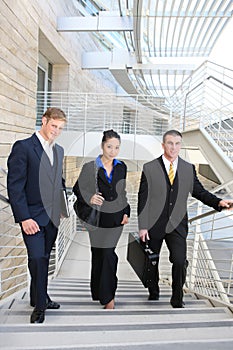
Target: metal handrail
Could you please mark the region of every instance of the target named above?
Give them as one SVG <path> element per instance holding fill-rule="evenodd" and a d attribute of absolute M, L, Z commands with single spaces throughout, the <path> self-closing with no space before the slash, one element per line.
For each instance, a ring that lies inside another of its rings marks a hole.
<path fill-rule="evenodd" d="M 205 84 L 205 81 L 212 79 L 214 80 L 223 86 L 228 88 L 232 90 L 233 90 L 233 86 L 226 83 L 224 81 L 217 78 L 211 75 L 210 75 L 207 77 L 202 81 L 195 86 L 186 93 L 185 97 L 184 108 L 183 125 L 183 130 L 185 130 L 186 124 L 185 126 L 186 120 L 186 115 L 187 99 L 189 95 L 193 93 L 196 89 Z"/>
<path fill-rule="evenodd" d="M 170 100 L 172 127 L 186 131 L 199 128 L 204 128 L 212 138 L 226 154 L 233 161 L 233 147 L 232 137 L 233 133 L 232 112 L 233 90 L 233 70 L 224 67 L 214 63 L 206 61 L 190 76 L 186 80 L 176 91 Z"/>
<path fill-rule="evenodd" d="M 212 211 L 209 211 L 205 213 L 201 214 L 189 219 L 189 221 L 188 219 L 189 223 L 191 223 L 195 221 L 199 220 L 212 215 L 218 213 L 218 211 L 214 210 L 210 210 Z"/>
<path fill-rule="evenodd" d="M 4 202 L 5 203 L 9 203 L 9 199 L 3 195 L 1 193 L 0 195 L 0 200 Z"/>
<path fill-rule="evenodd" d="M 0 237 L 0 294 L 0 300 L 22 289 L 27 287 L 28 281 L 27 257 L 25 245 L 24 246 L 21 231 L 19 225 L 14 223 L 12 213 L 10 207 L 8 198 L 0 194 L 0 201 L 3 205 L 0 206 L 0 214 L 1 220 L 0 224 L 1 228 Z"/>
<path fill-rule="evenodd" d="M 193 218 L 191 218 L 189 219 L 189 223 L 191 223 L 197 220 L 199 220 L 203 218 L 214 214 L 218 212 L 216 210 L 212 210 L 210 211 L 209 211 L 205 213 L 198 215 Z"/>
<path fill-rule="evenodd" d="M 14 223 L 12 214 L 9 203 L 9 199 L 0 193 L 0 201 L 5 205 L 0 207 L 1 226 L 0 239 L 0 252 L 4 255 L 0 255 L 0 300 L 18 291 L 27 287 L 28 283 L 28 278 L 27 255 L 21 232 L 19 225 Z M 74 195 L 70 195 L 68 199 L 69 208 L 71 214 L 69 218 L 63 219 L 61 220 L 61 224 L 59 228 L 57 241 L 54 249 L 52 250 L 51 255 L 49 269 L 49 275 L 52 276 L 58 272 L 60 266 L 71 243 L 72 243 L 73 237 L 76 231 L 76 216 L 73 211 L 73 207 Z"/>
<path fill-rule="evenodd" d="M 233 212 L 224 210 L 221 212 L 213 210 L 197 215 L 189 220 L 190 225 L 188 239 L 188 259 L 190 263 L 187 276 L 187 285 L 190 291 L 204 295 L 214 299 L 222 301 L 226 303 L 231 304 L 233 300 L 233 283 L 232 274 L 233 262 L 232 258 L 233 248 L 233 236 L 231 232 L 233 216 Z M 199 211 L 202 210 L 203 205 L 199 205 Z"/>

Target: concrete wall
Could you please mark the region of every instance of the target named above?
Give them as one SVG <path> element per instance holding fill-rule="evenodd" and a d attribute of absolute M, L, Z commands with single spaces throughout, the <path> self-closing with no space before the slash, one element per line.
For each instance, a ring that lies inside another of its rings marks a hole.
<path fill-rule="evenodd" d="M 37 77 L 37 71 L 40 53 L 48 59 L 53 65 L 53 91 L 69 91 L 96 92 L 110 90 L 110 83 L 104 87 L 104 81 L 89 71 L 81 71 L 81 56 L 84 49 L 93 49 L 96 45 L 91 40 L 89 34 L 81 33 L 59 33 L 56 29 L 57 16 L 75 15 L 78 11 L 73 8 L 72 1 L 54 0 L 26 0 L 16 1 L 0 0 L 0 21 L 1 25 L 0 32 L 1 57 L 0 72 L 0 130 L 1 134 L 0 143 L 0 165 L 6 169 L 6 157 L 9 153 L 12 143 L 16 140 L 32 133 L 35 129 L 36 107 Z M 115 87 L 113 83 L 112 92 Z"/>
<path fill-rule="evenodd" d="M 0 0 L 0 120 L 0 167 L 7 169 L 7 159 L 13 143 L 18 139 L 24 138 L 32 134 L 35 130 L 36 114 L 37 72 L 39 61 L 43 66 L 43 61 L 48 60 L 53 66 L 52 91 L 114 92 L 116 87 L 108 76 L 105 84 L 104 75 L 81 70 L 81 56 L 83 51 L 97 49 L 97 43 L 91 39 L 91 34 L 81 33 L 59 33 L 56 29 L 57 17 L 78 15 L 77 9 L 73 8 L 75 2 L 60 0 L 22 0 L 18 1 L 6 0 Z M 17 241 L 17 245 L 21 245 L 21 236 L 18 225 L 14 226 L 10 208 L 6 209 L 4 204 L 0 200 L 0 223 L 1 229 L 0 244 L 6 245 L 4 235 L 10 235 L 13 226 L 15 236 L 20 237 Z M 68 177 L 68 182 L 72 183 L 77 176 L 77 171 L 75 165 L 75 161 L 72 157 L 65 161 L 64 168 Z M 4 250 L 8 256 L 19 255 L 20 264 L 22 255 L 25 262 L 25 250 L 22 254 L 19 249 L 12 249 Z M 12 279 L 7 285 L 0 282 L 0 290 L 3 291 L 12 287 L 20 281 L 16 279 Z M 0 193 L 6 196 L 6 189 L 2 186 L 6 184 L 6 176 L 0 173 Z M 9 263 L 19 265 L 18 260 L 10 259 L 0 262 L 0 268 L 9 268 Z M 16 271 L 10 270 L 7 277 L 1 274 L 1 278 L 13 277 Z"/>

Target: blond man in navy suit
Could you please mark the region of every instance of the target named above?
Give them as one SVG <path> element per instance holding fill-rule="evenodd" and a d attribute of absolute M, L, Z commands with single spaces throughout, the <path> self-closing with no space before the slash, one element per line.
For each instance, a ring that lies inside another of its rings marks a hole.
<path fill-rule="evenodd" d="M 31 137 L 23 140 L 16 141 L 12 148 L 8 161 L 8 175 L 7 180 L 8 194 L 10 203 L 16 223 L 20 224 L 28 255 L 28 265 L 31 277 L 30 292 L 30 304 L 34 309 L 31 315 L 30 323 L 43 323 L 46 309 L 57 309 L 61 306 L 50 299 L 47 293 L 48 273 L 49 260 L 51 251 L 56 239 L 61 215 L 61 197 L 62 189 L 66 187 L 62 175 L 62 171 L 64 152 L 62 147 L 55 143 L 55 139 L 59 136 L 66 122 L 66 117 L 64 112 L 57 108 L 48 108 L 42 117 L 42 125 L 40 131 L 35 132 Z"/>

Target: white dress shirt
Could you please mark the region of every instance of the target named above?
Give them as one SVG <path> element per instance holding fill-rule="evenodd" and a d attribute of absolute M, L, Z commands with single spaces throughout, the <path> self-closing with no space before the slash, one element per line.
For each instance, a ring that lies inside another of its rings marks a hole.
<path fill-rule="evenodd" d="M 170 162 L 167 158 L 166 159 L 164 155 L 162 155 L 162 159 L 166 169 L 168 175 L 169 173 L 170 164 L 172 163 L 174 172 L 174 177 L 175 177 L 177 169 L 178 163 L 178 157 L 172 162 Z"/>
<path fill-rule="evenodd" d="M 45 140 L 39 132 L 40 131 L 36 131 L 36 135 L 41 143 L 41 144 L 49 159 L 52 166 L 53 166 L 53 147 L 55 143 L 56 142 L 49 143 L 49 142 Z"/>

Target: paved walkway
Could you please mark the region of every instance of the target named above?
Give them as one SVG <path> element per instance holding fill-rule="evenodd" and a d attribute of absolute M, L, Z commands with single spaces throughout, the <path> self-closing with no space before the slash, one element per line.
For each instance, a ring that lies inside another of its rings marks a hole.
<path fill-rule="evenodd" d="M 58 274 L 58 277 L 71 278 L 83 278 L 85 279 L 90 278 L 91 260 L 91 254 L 90 250 L 89 237 L 86 231 L 79 232 L 76 233 L 74 240 L 71 245 L 66 256 Z M 128 233 L 123 231 L 122 235 L 119 241 L 116 251 L 119 259 L 118 270 L 118 280 L 133 280 L 138 281 L 137 277 L 132 269 L 126 259 L 127 249 Z"/>

